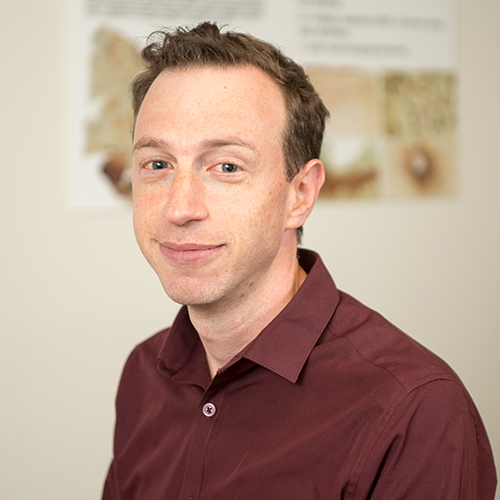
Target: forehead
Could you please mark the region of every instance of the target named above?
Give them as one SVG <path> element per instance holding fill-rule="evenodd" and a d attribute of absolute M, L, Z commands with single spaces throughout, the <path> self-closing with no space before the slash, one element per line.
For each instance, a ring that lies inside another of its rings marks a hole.
<path fill-rule="evenodd" d="M 177 130 L 191 134 L 221 128 L 233 129 L 233 133 L 256 134 L 266 128 L 268 133 L 282 135 L 286 119 L 286 109 L 283 93 L 276 83 L 263 71 L 252 66 L 232 67 L 225 68 L 208 66 L 183 69 L 165 69 L 155 80 L 148 91 L 137 116 L 135 133 L 141 133 L 146 127 L 151 134 L 151 128 L 165 130 Z"/>

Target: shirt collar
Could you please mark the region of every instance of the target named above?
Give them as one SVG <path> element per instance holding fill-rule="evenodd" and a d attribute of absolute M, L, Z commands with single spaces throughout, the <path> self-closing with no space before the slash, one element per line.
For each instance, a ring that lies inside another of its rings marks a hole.
<path fill-rule="evenodd" d="M 300 249 L 299 263 L 308 274 L 302 285 L 289 303 L 280 313 L 261 333 L 242 356 L 269 369 L 295 384 L 305 363 L 331 318 L 340 299 L 340 295 L 329 273 L 318 254 L 308 250 Z"/>
<path fill-rule="evenodd" d="M 300 249 L 299 262 L 308 275 L 296 294 L 288 304 L 269 325 L 264 328 L 254 341 L 235 357 L 227 366 L 234 365 L 240 358 L 245 358 L 266 368 L 294 383 L 296 382 L 305 363 L 329 321 L 340 299 L 340 295 L 329 273 L 318 254 L 309 250 Z M 179 382 L 192 383 L 206 388 L 210 383 L 210 378 L 204 350 L 197 334 L 189 319 L 187 308 L 182 307 L 172 326 L 167 333 L 158 357 L 159 370 Z"/>

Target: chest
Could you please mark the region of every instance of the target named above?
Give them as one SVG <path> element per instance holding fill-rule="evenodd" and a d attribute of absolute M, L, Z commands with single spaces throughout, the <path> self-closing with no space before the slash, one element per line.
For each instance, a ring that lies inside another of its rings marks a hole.
<path fill-rule="evenodd" d="M 268 498 L 276 500 L 336 499 L 347 498 L 346 492 L 353 488 L 391 405 L 396 403 L 387 395 L 385 386 L 364 379 L 363 373 L 356 379 L 338 372 L 335 377 L 309 377 L 294 384 L 266 370 L 259 368 L 231 382 L 212 386 L 205 392 L 197 387 L 161 379 L 156 387 L 144 388 L 141 394 L 128 395 L 138 401 L 130 405 L 126 425 L 120 426 L 118 419 L 115 459 L 125 500 L 144 498 L 151 500 L 168 498 L 209 500 L 242 499 Z"/>

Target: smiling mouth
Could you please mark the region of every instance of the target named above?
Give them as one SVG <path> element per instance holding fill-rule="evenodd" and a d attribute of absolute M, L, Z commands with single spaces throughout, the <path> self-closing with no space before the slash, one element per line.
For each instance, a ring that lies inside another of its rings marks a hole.
<path fill-rule="evenodd" d="M 170 262 L 180 264 L 191 264 L 203 262 L 210 260 L 220 252 L 225 245 L 206 245 L 186 244 L 160 243 L 160 248 L 163 256 Z"/>

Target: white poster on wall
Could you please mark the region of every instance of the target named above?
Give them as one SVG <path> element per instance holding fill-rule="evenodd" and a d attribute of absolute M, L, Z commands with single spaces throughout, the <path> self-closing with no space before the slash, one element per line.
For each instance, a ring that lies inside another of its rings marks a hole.
<path fill-rule="evenodd" d="M 457 85 L 455 59 L 455 7 L 452 0 L 420 0 L 416 2 L 387 0 L 68 0 L 69 24 L 68 45 L 70 154 L 68 160 L 70 206 L 79 209 L 120 209 L 129 205 L 131 196 L 130 169 L 132 115 L 129 91 L 130 81 L 141 68 L 140 51 L 150 33 L 165 26 L 192 25 L 208 20 L 238 31 L 247 32 L 277 45 L 287 54 L 305 67 L 331 113 L 322 154 L 328 177 L 321 194 L 327 198 L 454 193 L 456 186 Z"/>

